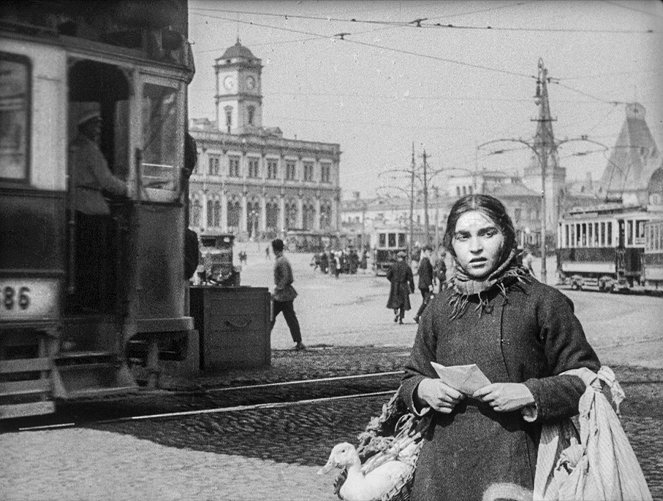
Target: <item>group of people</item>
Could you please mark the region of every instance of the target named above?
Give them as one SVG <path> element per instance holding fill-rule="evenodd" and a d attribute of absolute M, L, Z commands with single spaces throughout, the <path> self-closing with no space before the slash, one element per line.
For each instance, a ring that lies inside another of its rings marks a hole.
<path fill-rule="evenodd" d="M 368 265 L 368 250 L 364 249 L 358 252 L 353 246 L 343 250 L 332 250 L 320 252 L 314 254 L 311 261 L 314 271 L 319 269 L 324 274 L 330 274 L 337 278 L 342 273 L 353 274 L 357 274 L 358 270 L 366 270 Z"/>
<path fill-rule="evenodd" d="M 446 255 L 445 251 L 441 249 L 433 265 L 432 261 L 433 247 L 425 244 L 418 253 L 420 258 L 414 261 L 416 266 L 418 278 L 418 288 L 422 297 L 422 302 L 414 318 L 417 324 L 423 312 L 433 296 L 435 289 L 440 291 L 445 288 L 447 267 L 445 261 Z M 387 279 L 391 282 L 391 286 L 387 306 L 394 311 L 394 323 L 403 324 L 405 312 L 411 309 L 411 304 L 409 295 L 415 291 L 414 276 L 411 266 L 406 263 L 407 254 L 401 250 L 397 255 L 396 261 L 387 272 Z"/>

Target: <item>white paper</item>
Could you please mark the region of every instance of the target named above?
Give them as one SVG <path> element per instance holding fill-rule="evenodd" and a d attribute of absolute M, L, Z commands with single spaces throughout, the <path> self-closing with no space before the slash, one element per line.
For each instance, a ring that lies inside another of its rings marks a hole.
<path fill-rule="evenodd" d="M 434 362 L 430 362 L 432 366 L 442 381 L 449 386 L 467 395 L 471 395 L 476 391 L 491 383 L 484 373 L 480 370 L 476 364 L 451 366 L 445 366 Z"/>

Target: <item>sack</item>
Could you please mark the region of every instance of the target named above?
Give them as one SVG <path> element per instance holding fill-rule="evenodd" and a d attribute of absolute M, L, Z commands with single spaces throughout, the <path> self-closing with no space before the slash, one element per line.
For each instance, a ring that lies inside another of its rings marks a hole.
<path fill-rule="evenodd" d="M 409 501 L 414 478 L 415 469 L 420 450 L 423 445 L 422 431 L 426 429 L 430 421 L 430 414 L 423 417 L 417 416 L 410 412 L 397 391 L 383 407 L 381 415 L 371 419 L 364 432 L 358 436 L 359 443 L 357 447 L 357 451 L 362 461 L 362 472 L 366 474 L 388 461 L 398 457 L 400 462 L 405 462 L 409 467 L 408 474 L 386 494 L 378 501 Z M 339 491 L 348 475 L 344 469 L 337 477 L 334 486 L 334 491 L 340 498 Z"/>
<path fill-rule="evenodd" d="M 534 490 L 534 500 L 565 500 L 588 501 L 592 500 L 645 501 L 652 500 L 645 478 L 631 446 L 621 426 L 617 413 L 624 395 L 615 379 L 614 374 L 608 367 L 602 367 L 597 375 L 588 369 L 577 369 L 562 373 L 581 377 L 587 386 L 579 402 L 580 440 L 576 438 L 570 419 L 560 424 L 543 426 L 540 442 Z M 616 410 L 612 407 L 602 390 L 602 382 L 610 388 Z"/>

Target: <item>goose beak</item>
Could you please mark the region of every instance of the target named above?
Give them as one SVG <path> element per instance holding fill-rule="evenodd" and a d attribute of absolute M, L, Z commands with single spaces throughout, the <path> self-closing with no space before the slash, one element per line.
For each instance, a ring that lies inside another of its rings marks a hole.
<path fill-rule="evenodd" d="M 332 470 L 335 466 L 334 462 L 330 460 L 321 468 L 317 471 L 317 475 L 322 475 L 327 473 Z"/>

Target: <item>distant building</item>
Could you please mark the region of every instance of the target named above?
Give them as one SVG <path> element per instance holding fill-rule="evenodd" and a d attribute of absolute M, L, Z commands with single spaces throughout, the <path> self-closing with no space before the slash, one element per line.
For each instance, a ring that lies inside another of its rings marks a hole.
<path fill-rule="evenodd" d="M 654 172 L 661 164 L 661 154 L 645 120 L 646 110 L 640 103 L 631 103 L 626 106 L 626 118 L 601 178 L 601 190 L 600 194 L 603 198 L 611 200 L 620 200 L 624 203 L 633 204 L 647 204 L 647 184 Z"/>
<path fill-rule="evenodd" d="M 216 120 L 194 118 L 189 121 L 189 131 L 197 143 L 199 155 L 197 167 L 190 179 L 189 191 L 190 207 L 189 225 L 193 230 L 207 232 L 232 232 L 243 238 L 282 236 L 288 230 L 301 230 L 317 232 L 337 232 L 340 226 L 340 205 L 339 166 L 341 150 L 338 144 L 284 138 L 279 127 L 264 127 L 262 120 L 262 63 L 239 41 L 215 60 L 216 86 Z"/>

